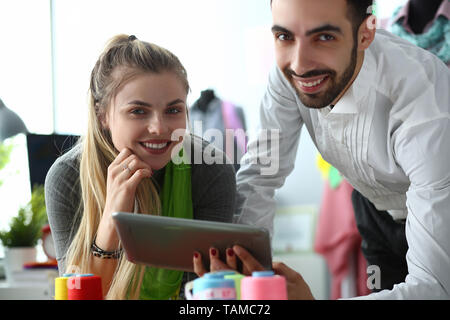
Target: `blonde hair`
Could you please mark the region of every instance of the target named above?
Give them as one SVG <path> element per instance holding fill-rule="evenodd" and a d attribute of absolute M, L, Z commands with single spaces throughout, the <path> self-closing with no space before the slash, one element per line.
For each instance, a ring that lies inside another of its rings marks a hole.
<path fill-rule="evenodd" d="M 115 159 L 119 152 L 113 144 L 109 130 L 103 128 L 101 121 L 121 85 L 137 73 L 146 72 L 154 73 L 169 72 L 176 74 L 185 87 L 187 94 L 189 89 L 186 71 L 176 56 L 167 50 L 156 45 L 138 40 L 135 36 L 117 35 L 110 40 L 93 68 L 91 75 L 89 94 L 88 126 L 86 135 L 82 139 L 83 146 L 80 164 L 80 182 L 82 194 L 83 211 L 79 227 L 69 248 L 66 257 L 67 272 L 71 272 L 75 266 L 81 273 L 88 273 L 90 263 L 92 258 L 91 249 L 92 242 L 95 236 L 105 207 L 107 178 L 107 169 L 111 162 Z M 138 299 L 145 266 L 139 266 L 129 262 L 123 254 L 118 263 L 106 299 Z M 139 213 L 148 214 L 160 214 L 161 206 L 158 193 L 151 179 L 144 179 L 138 186 L 135 199 Z"/>

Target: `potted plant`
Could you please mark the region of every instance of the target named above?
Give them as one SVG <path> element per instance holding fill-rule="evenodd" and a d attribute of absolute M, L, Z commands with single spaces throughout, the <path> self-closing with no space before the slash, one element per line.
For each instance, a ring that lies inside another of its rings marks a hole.
<path fill-rule="evenodd" d="M 37 251 L 36 246 L 41 236 L 41 230 L 43 225 L 47 223 L 47 217 L 45 203 L 44 190 L 44 186 L 35 186 L 33 190 L 30 202 L 24 207 L 20 208 L 17 216 L 12 218 L 10 223 L 10 227 L 8 231 L 0 231 L 0 239 L 5 249 L 5 271 L 7 280 L 11 282 L 13 272 L 22 270 L 24 263 L 35 261 Z"/>

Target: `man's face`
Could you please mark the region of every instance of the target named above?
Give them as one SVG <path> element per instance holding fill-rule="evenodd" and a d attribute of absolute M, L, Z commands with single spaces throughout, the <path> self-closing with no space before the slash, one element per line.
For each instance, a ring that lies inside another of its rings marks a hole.
<path fill-rule="evenodd" d="M 299 98 L 305 106 L 312 108 L 321 108 L 336 103 L 354 75 L 357 61 L 357 44 L 354 40 L 352 24 L 347 17 L 347 5 L 346 0 L 273 0 L 272 7 L 273 25 L 272 30 L 275 41 L 275 53 L 277 64 L 296 91 Z"/>

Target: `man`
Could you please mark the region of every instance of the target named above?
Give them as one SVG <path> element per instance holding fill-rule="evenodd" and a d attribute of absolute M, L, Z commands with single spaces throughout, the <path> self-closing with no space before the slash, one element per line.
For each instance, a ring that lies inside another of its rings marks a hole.
<path fill-rule="evenodd" d="M 362 248 L 369 265 L 381 279 L 380 291 L 368 297 L 380 299 L 450 299 L 450 72 L 444 63 L 432 54 L 382 30 L 375 30 L 373 18 L 370 14 L 371 0 L 272 0 L 273 31 L 277 67 L 271 72 L 268 87 L 261 105 L 260 117 L 262 129 L 279 129 L 279 171 L 272 175 L 261 175 L 261 157 L 267 157 L 268 153 L 247 153 L 241 162 L 241 168 L 237 175 L 239 215 L 236 222 L 268 227 L 272 232 L 275 209 L 274 191 L 283 185 L 286 178 L 293 170 L 301 130 L 304 124 L 324 159 L 338 169 L 356 190 L 352 197 L 357 225 L 363 239 Z M 254 151 L 257 144 L 277 145 L 268 135 L 249 142 L 248 149 Z M 306 283 L 296 286 L 300 297 L 309 292 Z M 277 150 L 270 150 L 277 157 Z"/>

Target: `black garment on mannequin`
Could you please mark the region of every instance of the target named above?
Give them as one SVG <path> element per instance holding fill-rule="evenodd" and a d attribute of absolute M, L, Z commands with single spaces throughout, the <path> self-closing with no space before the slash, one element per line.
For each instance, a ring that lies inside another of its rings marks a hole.
<path fill-rule="evenodd" d="M 202 90 L 200 98 L 197 100 L 193 106 L 193 107 L 197 107 L 197 108 L 205 113 L 208 108 L 208 106 L 212 100 L 216 98 L 214 91 L 210 89 L 208 89 L 203 91 Z"/>
<path fill-rule="evenodd" d="M 428 23 L 433 20 L 434 17 L 443 0 L 410 0 L 409 5 L 409 10 L 408 23 L 415 34 L 421 34 Z"/>

